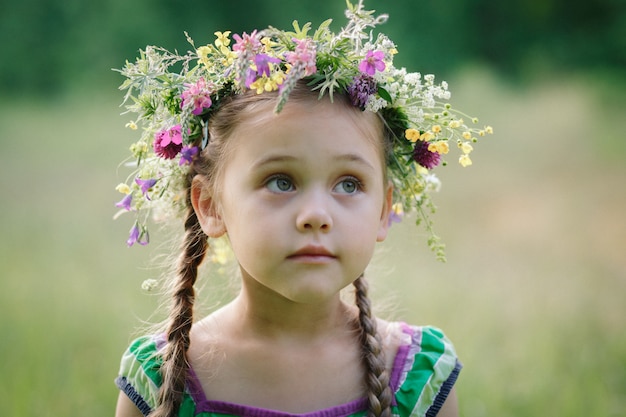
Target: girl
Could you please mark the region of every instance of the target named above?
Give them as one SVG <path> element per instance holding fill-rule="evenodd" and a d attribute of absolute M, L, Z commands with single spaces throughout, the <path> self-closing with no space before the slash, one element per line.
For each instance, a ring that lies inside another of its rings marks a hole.
<path fill-rule="evenodd" d="M 364 273 L 377 243 L 383 241 L 393 220 L 400 216 L 400 204 L 423 215 L 428 193 L 438 183 L 429 171 L 447 151 L 450 138 L 458 139 L 462 163 L 467 163 L 471 138 L 483 131 L 469 129 L 448 106 L 439 104 L 448 97 L 447 86 L 393 67 L 394 44 L 382 34 L 375 41 L 363 31 L 385 20 L 349 3 L 348 24 L 338 35 L 330 32 L 327 21 L 310 37 L 307 26 L 288 33 L 273 29 L 240 36 L 217 32 L 215 44 L 201 47 L 182 57 L 152 46 L 122 70 L 137 119 L 128 126 L 144 123 L 144 137 L 131 148 L 138 164 L 129 182 L 118 187 L 126 196 L 117 205 L 139 215 L 127 243 L 148 243 L 144 212 L 183 212 L 185 236 L 172 291 L 172 307 L 165 332 L 136 339 L 124 354 L 117 383 L 120 390 L 116 416 L 236 416 L 283 417 L 295 415 L 318 416 L 457 416 L 454 383 L 461 368 L 451 343 L 438 329 L 384 321 L 372 316 Z M 227 237 L 240 269 L 241 289 L 232 301 L 203 319 L 193 321 L 194 288 L 200 264 L 210 250 L 209 240 Z M 343 302 L 339 292 L 350 284 L 355 288 L 355 303 Z M 435 239 L 430 239 L 434 250 L 442 251 Z M 177 72 L 170 70 L 178 63 L 182 68 Z"/>

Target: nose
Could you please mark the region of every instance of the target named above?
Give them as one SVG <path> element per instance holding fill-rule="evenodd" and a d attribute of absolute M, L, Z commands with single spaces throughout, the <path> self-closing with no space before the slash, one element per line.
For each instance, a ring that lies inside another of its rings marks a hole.
<path fill-rule="evenodd" d="M 330 203 L 322 192 L 312 192 L 302 200 L 296 220 L 297 229 L 302 232 L 319 231 L 326 232 L 330 231 L 333 225 L 332 217 L 329 208 Z"/>

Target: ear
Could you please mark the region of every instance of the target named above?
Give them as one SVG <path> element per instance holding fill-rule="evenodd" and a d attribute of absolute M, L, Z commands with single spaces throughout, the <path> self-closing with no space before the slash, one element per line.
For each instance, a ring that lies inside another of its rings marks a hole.
<path fill-rule="evenodd" d="M 389 218 L 393 202 L 393 186 L 391 182 L 388 183 L 385 190 L 385 195 L 380 221 L 379 227 L 377 235 L 377 242 L 381 242 L 385 240 L 389 229 L 391 224 Z"/>
<path fill-rule="evenodd" d="M 203 232 L 208 236 L 214 238 L 220 237 L 226 233 L 226 228 L 221 215 L 219 206 L 212 194 L 212 189 L 205 178 L 197 174 L 192 180 L 191 191 L 191 202 Z"/>

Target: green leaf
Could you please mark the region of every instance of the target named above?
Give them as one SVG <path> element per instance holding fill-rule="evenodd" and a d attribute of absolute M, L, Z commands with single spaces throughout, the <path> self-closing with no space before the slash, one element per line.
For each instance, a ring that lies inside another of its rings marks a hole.
<path fill-rule="evenodd" d="M 377 91 L 379 96 L 389 103 L 391 104 L 392 103 L 392 99 L 390 95 L 387 90 L 379 86 Z"/>

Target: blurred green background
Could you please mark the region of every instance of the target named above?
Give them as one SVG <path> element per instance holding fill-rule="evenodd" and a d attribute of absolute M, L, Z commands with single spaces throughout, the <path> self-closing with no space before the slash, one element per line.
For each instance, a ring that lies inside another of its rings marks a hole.
<path fill-rule="evenodd" d="M 516 0 L 505 2 L 490 0 L 368 0 L 368 7 L 392 15 L 384 29 L 398 45 L 397 64 L 449 81 L 456 107 L 470 109 L 497 132 L 475 146 L 474 165 L 464 169 L 454 163 L 436 169 L 444 184 L 437 202 L 436 229 L 447 244 L 447 264 L 437 263 L 427 249 L 421 231 L 411 227 L 394 227 L 369 272 L 382 315 L 443 327 L 455 343 L 465 367 L 458 386 L 462 416 L 626 416 L 626 144 L 623 131 L 626 102 L 626 3 L 622 0 Z M 159 276 L 150 259 L 168 249 L 165 239 L 155 234 L 150 248 L 124 246 L 132 219 L 111 220 L 119 195 L 113 188 L 127 173 L 118 167 L 134 137 L 119 109 L 121 77 L 110 68 L 119 68 L 148 43 L 186 51 L 185 30 L 200 44 L 212 42 L 214 30 L 249 31 L 269 24 L 287 29 L 293 19 L 316 25 L 333 16 L 335 30 L 343 23 L 344 0 L 237 2 L 158 0 L 111 0 L 102 2 L 25 0 L 18 2 L 0 1 L 0 190 L 2 194 L 0 257 L 0 416 L 111 416 L 117 394 L 113 383 L 121 353 L 130 339 L 149 320 L 160 299 L 141 290 L 142 280 Z M 210 276 L 202 294 L 210 298 Z"/>

